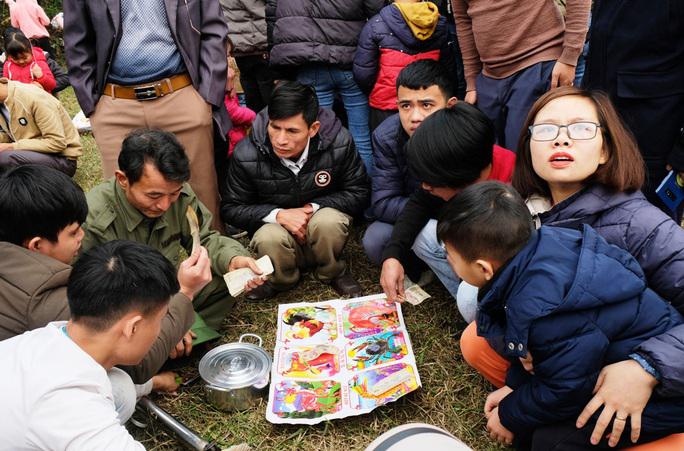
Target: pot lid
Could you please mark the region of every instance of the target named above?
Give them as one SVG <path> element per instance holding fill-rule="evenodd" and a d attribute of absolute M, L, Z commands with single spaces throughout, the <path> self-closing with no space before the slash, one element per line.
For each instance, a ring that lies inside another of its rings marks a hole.
<path fill-rule="evenodd" d="M 218 346 L 203 356 L 199 364 L 199 373 L 205 382 L 216 387 L 228 389 L 235 389 L 257 385 L 268 379 L 271 367 L 271 357 L 262 347 L 249 343 L 245 343 L 241 341 Z"/>

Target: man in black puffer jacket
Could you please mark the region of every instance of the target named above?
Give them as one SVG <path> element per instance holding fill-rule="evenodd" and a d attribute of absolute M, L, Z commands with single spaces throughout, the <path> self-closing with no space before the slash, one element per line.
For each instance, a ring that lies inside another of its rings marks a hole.
<path fill-rule="evenodd" d="M 296 82 L 280 82 L 274 90 L 267 109 L 258 114 L 248 139 L 241 141 L 235 149 L 227 178 L 227 196 L 222 205 L 221 214 L 224 221 L 247 230 L 253 235 L 250 247 L 258 256 L 269 255 L 274 263 L 275 272 L 271 281 L 248 294 L 248 298 L 254 300 L 268 298 L 295 285 L 300 278 L 300 267 L 315 266 L 315 277 L 331 286 L 342 295 L 360 296 L 362 289 L 346 270 L 346 264 L 340 257 L 348 236 L 353 216 L 360 214 L 367 207 L 370 191 L 366 172 L 349 133 L 330 110 L 320 109 L 314 89 Z"/>

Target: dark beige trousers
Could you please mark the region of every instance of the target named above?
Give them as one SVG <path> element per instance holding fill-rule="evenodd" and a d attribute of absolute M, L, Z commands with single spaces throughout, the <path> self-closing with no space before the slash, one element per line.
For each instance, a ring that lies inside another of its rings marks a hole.
<path fill-rule="evenodd" d="M 346 264 L 340 257 L 347 240 L 352 220 L 351 217 L 333 208 L 322 208 L 313 215 L 308 224 L 307 231 L 307 239 L 304 245 L 298 244 L 293 237 L 285 228 L 278 224 L 266 224 L 257 230 L 250 244 L 250 249 L 259 257 L 269 254 L 274 266 L 274 274 L 270 281 L 276 289 L 285 290 L 296 284 L 300 277 L 300 269 L 307 267 L 313 267 L 315 277 L 323 282 L 327 282 L 343 274 L 346 268 Z"/>
<path fill-rule="evenodd" d="M 198 198 L 209 210 L 213 216 L 213 227 L 222 232 L 223 226 L 220 220 L 217 178 L 214 166 L 213 145 L 213 124 L 211 107 L 191 85 L 163 97 L 152 100 L 143 101 L 123 99 L 102 95 L 90 119 L 93 132 L 102 160 L 103 174 L 106 179 L 112 177 L 118 166 L 117 162 L 123 140 L 130 131 L 139 128 L 156 128 L 174 133 L 183 146 L 190 161 L 191 176 L 190 183 Z"/>

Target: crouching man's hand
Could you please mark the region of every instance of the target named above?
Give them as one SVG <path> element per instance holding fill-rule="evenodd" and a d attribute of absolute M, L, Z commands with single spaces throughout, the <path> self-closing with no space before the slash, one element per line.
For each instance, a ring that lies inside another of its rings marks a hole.
<path fill-rule="evenodd" d="M 211 281 L 212 277 L 211 270 L 211 265 L 206 248 L 202 247 L 197 250 L 185 260 L 181 264 L 179 268 L 177 277 L 180 285 L 180 292 L 187 296 L 190 300 Z"/>
<path fill-rule="evenodd" d="M 258 267 L 255 260 L 251 257 L 241 256 L 236 256 L 231 259 L 228 269 L 229 272 L 240 268 L 248 268 L 252 271 L 259 276 L 263 273 Z M 264 283 L 265 279 L 261 277 L 255 277 L 248 282 L 245 287 L 245 292 L 249 291 L 256 288 Z"/>
<path fill-rule="evenodd" d="M 291 233 L 299 244 L 304 244 L 306 241 L 307 229 L 308 223 L 313 214 L 313 205 L 307 204 L 300 208 L 284 209 L 279 211 L 276 216 L 276 221 L 279 224 Z"/>
<path fill-rule="evenodd" d="M 175 347 L 171 351 L 168 358 L 174 359 L 178 357 L 188 356 L 191 354 L 193 346 L 193 339 L 197 337 L 195 333 L 191 331 L 188 331 Z"/>
<path fill-rule="evenodd" d="M 487 423 L 487 429 L 490 435 L 490 438 L 506 445 L 512 445 L 514 437 L 513 433 L 507 429 L 501 424 L 498 412 L 498 406 L 492 410 Z"/>
<path fill-rule="evenodd" d="M 380 283 L 389 302 L 403 302 L 404 294 L 404 269 L 401 263 L 396 258 L 388 258 L 383 263 L 380 279 Z"/>

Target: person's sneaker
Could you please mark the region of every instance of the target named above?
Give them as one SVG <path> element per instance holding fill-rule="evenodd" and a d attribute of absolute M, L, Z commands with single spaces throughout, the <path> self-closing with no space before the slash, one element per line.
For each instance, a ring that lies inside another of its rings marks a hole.
<path fill-rule="evenodd" d="M 256 301 L 265 300 L 271 298 L 279 292 L 269 283 L 267 282 L 249 291 L 245 295 L 246 299 L 252 301 Z"/>
<path fill-rule="evenodd" d="M 435 275 L 435 274 L 432 270 L 428 269 L 424 271 L 423 271 L 420 276 L 416 284 L 423 288 L 428 285 L 435 281 L 436 276 Z"/>
<path fill-rule="evenodd" d="M 243 237 L 247 235 L 247 231 L 242 230 L 236 227 L 226 223 L 224 225 L 226 235 L 234 239 L 238 239 Z"/>
<path fill-rule="evenodd" d="M 331 280 L 330 283 L 331 287 L 341 296 L 358 297 L 363 295 L 363 290 L 359 283 L 355 280 L 351 274 L 346 273 L 336 278 Z"/>

